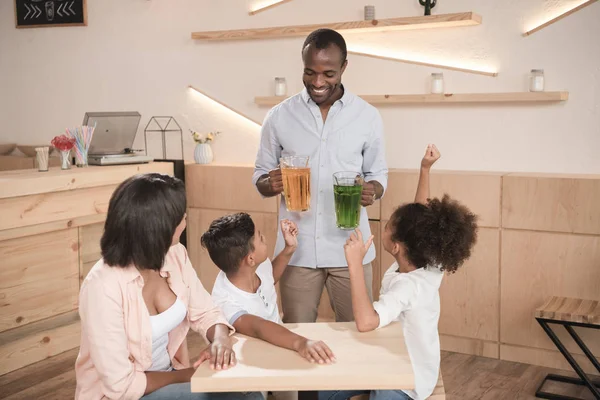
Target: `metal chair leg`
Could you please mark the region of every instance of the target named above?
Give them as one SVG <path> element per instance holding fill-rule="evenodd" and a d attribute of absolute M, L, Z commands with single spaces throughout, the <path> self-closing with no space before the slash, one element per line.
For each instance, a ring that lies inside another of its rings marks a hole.
<path fill-rule="evenodd" d="M 536 319 L 546 333 L 577 374 L 581 379 L 574 383 L 585 385 L 592 393 L 596 399 L 600 400 L 600 391 L 578 364 L 553 331 L 548 325 L 548 323 L 544 320 L 536 318 Z M 541 391 L 541 385 L 535 395 L 538 397 L 549 399 L 562 399 L 577 400 L 576 398 L 551 394 Z M 554 375 L 554 377 L 559 377 L 559 379 L 551 379 L 548 375 L 544 380 L 542 384 L 547 380 L 557 380 L 565 382 L 564 377 Z M 581 340 L 573 330 L 573 332 L 577 337 L 581 342 Z M 540 397 L 545 396 L 553 396 L 551 397 Z M 587 351 L 590 353 L 586 346 Z"/>

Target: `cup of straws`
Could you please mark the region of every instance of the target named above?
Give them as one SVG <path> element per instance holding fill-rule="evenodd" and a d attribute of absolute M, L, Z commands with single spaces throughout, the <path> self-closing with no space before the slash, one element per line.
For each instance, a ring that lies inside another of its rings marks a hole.
<path fill-rule="evenodd" d="M 82 126 L 74 128 L 66 128 L 66 135 L 70 137 L 75 139 L 75 144 L 73 150 L 77 167 L 88 167 L 88 152 L 93 135 L 96 124 L 93 126 Z"/>
<path fill-rule="evenodd" d="M 38 167 L 39 172 L 46 172 L 48 171 L 49 161 L 49 147 L 45 146 L 43 147 L 37 147 L 35 148 L 36 154 L 36 159 Z"/>

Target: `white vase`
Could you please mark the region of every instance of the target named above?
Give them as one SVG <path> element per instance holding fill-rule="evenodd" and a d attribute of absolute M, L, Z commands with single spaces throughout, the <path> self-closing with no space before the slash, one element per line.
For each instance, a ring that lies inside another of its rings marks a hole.
<path fill-rule="evenodd" d="M 210 164 L 213 160 L 213 153 L 210 144 L 204 143 L 198 143 L 195 148 L 194 155 L 195 162 L 198 164 Z"/>

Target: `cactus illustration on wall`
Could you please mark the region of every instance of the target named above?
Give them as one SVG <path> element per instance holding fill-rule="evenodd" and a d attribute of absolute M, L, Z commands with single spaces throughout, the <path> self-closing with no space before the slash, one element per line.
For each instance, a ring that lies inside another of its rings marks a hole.
<path fill-rule="evenodd" d="M 437 2 L 437 0 L 419 0 L 420 5 L 425 7 L 425 11 L 424 15 L 426 16 L 431 15 L 431 9 L 434 8 Z"/>

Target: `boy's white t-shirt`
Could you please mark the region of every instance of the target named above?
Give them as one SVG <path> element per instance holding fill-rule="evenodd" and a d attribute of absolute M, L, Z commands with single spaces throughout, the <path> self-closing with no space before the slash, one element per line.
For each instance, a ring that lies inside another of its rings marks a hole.
<path fill-rule="evenodd" d="M 439 267 L 422 268 L 408 273 L 398 273 L 398 264 L 394 263 L 386 272 L 383 277 L 379 300 L 373 305 L 380 318 L 379 329 L 393 321 L 398 321 L 402 323 L 405 340 L 415 375 L 415 390 L 402 390 L 414 400 L 420 400 L 425 399 L 431 395 L 438 381 L 440 364 L 440 348 L 438 328 L 440 309 L 439 289 L 444 274 Z"/>
<path fill-rule="evenodd" d="M 227 321 L 232 325 L 241 316 L 245 314 L 251 314 L 276 323 L 282 324 L 277 303 L 277 294 L 275 288 L 273 273 L 273 267 L 271 261 L 268 259 L 260 264 L 256 271 L 261 283 L 256 293 L 249 293 L 238 288 L 230 282 L 224 272 L 220 271 L 216 279 L 212 292 L 212 298 L 215 304 L 221 308 Z"/>

